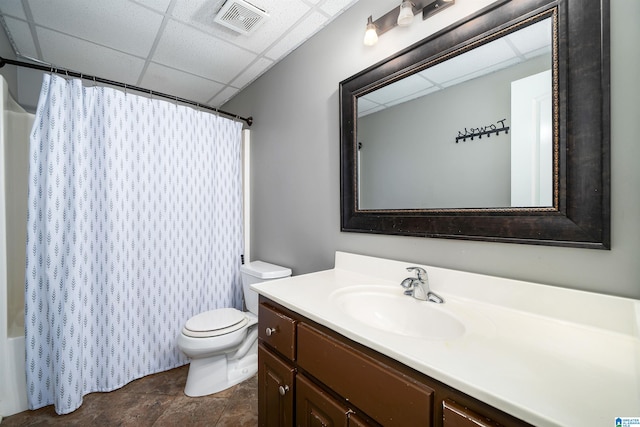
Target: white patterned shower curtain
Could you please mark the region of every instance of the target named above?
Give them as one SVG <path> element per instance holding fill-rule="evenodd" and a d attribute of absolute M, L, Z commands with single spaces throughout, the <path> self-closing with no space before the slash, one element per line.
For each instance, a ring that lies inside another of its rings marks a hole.
<path fill-rule="evenodd" d="M 240 276 L 242 245 L 241 123 L 169 102 L 146 98 L 105 87 L 83 87 L 81 80 L 45 75 L 31 138 L 25 305 L 26 366 L 29 406 L 32 410 L 53 403 L 58 414 L 70 413 L 79 407 L 85 394 L 116 389 L 137 378 L 185 364 L 187 360 L 177 347 L 177 338 L 186 320 L 199 312 L 222 307 L 242 307 Z"/>

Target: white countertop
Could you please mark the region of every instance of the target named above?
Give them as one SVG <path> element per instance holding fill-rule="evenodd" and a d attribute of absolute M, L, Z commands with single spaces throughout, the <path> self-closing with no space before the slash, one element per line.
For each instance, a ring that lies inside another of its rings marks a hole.
<path fill-rule="evenodd" d="M 466 329 L 462 336 L 449 340 L 417 338 L 379 329 L 355 320 L 336 305 L 331 297 L 333 292 L 352 286 L 381 286 L 403 292 L 399 284 L 408 274 L 404 268 L 414 264 L 337 252 L 335 269 L 252 285 L 254 290 L 280 304 L 351 339 L 399 361 L 427 375 L 536 426 L 614 426 L 615 417 L 640 417 L 640 301 L 420 265 L 428 271 L 431 289 L 446 300 L 441 309 L 462 321 Z M 417 304 L 434 304 L 417 300 Z"/>

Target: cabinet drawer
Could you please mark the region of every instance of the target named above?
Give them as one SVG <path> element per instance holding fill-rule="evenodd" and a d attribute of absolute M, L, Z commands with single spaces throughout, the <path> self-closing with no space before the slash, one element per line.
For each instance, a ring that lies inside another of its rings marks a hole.
<path fill-rule="evenodd" d="M 302 375 L 298 375 L 296 379 L 296 426 L 301 427 L 324 426 L 346 426 L 350 409 L 336 401 L 306 378 Z"/>
<path fill-rule="evenodd" d="M 297 322 L 279 311 L 275 308 L 263 303 L 259 305 L 259 338 L 264 342 L 290 360 L 295 360 L 296 338 L 295 330 Z"/>
<path fill-rule="evenodd" d="M 316 426 L 331 427 L 379 427 L 378 424 L 372 424 L 362 418 L 352 410 L 346 406 L 336 401 L 323 390 L 314 384 L 303 375 L 298 375 L 296 379 L 296 427 L 312 427 Z"/>
<path fill-rule="evenodd" d="M 448 399 L 443 401 L 443 427 L 501 427 L 501 425 L 486 417 L 480 415 L 475 412 L 456 403 Z"/>
<path fill-rule="evenodd" d="M 333 390 L 381 424 L 387 426 L 431 426 L 433 410 L 433 390 L 387 365 L 372 358 L 356 349 L 329 336 L 302 322 L 298 327 L 298 365 Z"/>

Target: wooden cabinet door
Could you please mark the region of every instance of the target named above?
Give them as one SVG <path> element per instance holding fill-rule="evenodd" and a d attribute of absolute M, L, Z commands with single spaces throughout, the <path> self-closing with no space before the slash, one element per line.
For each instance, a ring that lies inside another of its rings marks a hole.
<path fill-rule="evenodd" d="M 284 427 L 293 426 L 294 400 L 294 377 L 295 373 L 294 368 L 277 357 L 260 344 L 258 350 L 258 374 L 259 394 L 258 398 L 259 424 L 260 427 Z"/>

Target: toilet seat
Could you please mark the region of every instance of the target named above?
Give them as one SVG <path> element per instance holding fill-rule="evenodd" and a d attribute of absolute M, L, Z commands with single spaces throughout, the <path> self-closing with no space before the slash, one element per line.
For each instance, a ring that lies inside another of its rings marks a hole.
<path fill-rule="evenodd" d="M 197 338 L 207 338 L 227 334 L 243 328 L 248 322 L 247 316 L 243 312 L 233 308 L 222 308 L 201 313 L 190 318 L 185 324 L 182 333 L 187 336 Z"/>

